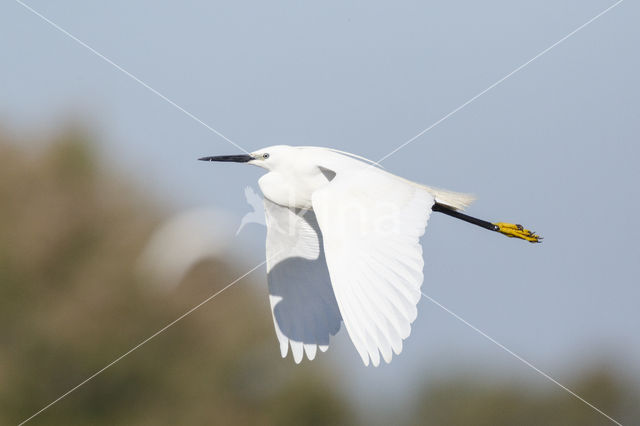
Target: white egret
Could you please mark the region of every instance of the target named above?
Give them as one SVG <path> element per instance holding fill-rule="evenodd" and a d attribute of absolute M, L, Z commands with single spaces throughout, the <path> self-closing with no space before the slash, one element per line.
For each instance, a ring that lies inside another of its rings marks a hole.
<path fill-rule="evenodd" d="M 379 366 L 381 356 L 388 364 L 394 354 L 401 354 L 403 341 L 409 336 L 421 295 L 420 288 L 423 281 L 423 256 L 419 239 L 424 233 L 431 211 L 441 212 L 493 231 L 538 243 L 542 238 L 518 225 L 486 222 L 460 213 L 475 199 L 470 195 L 437 189 L 409 181 L 385 171 L 372 162 L 361 157 L 333 149 L 312 147 L 272 146 L 250 154 L 204 157 L 199 160 L 244 163 L 259 166 L 269 171 L 259 179 L 259 186 L 263 194 L 267 228 L 266 251 L 269 294 L 276 334 L 279 341 L 282 356 L 286 357 L 290 345 L 295 362 L 299 363 L 305 354 L 310 361 L 315 358 L 317 350 L 327 351 L 330 337 L 338 332 L 342 322 L 365 365 Z"/>

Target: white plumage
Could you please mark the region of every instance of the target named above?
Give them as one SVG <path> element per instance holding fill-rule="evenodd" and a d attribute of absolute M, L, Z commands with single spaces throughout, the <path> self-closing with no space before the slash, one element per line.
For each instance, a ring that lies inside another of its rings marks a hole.
<path fill-rule="evenodd" d="M 283 358 L 291 350 L 296 363 L 301 362 L 304 353 L 312 361 L 318 350 L 326 351 L 331 337 L 338 332 L 342 322 L 365 365 L 379 365 L 381 358 L 390 363 L 393 353 L 399 354 L 415 320 L 423 277 L 423 256 L 419 239 L 424 233 L 434 201 L 458 209 L 464 208 L 473 200 L 472 196 L 432 188 L 412 182 L 389 173 L 360 157 L 326 148 L 275 146 L 260 150 L 248 156 L 207 157 L 211 161 L 227 161 L 246 162 L 269 170 L 258 182 L 264 196 L 267 230 L 266 254 L 269 291 L 275 329 Z"/>

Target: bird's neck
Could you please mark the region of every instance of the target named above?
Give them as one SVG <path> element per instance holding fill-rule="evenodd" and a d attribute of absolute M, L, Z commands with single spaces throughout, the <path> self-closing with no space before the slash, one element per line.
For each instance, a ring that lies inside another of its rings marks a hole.
<path fill-rule="evenodd" d="M 322 187 L 328 183 L 327 179 L 317 167 L 316 169 L 303 173 L 291 173 L 276 171 L 271 171 L 260 178 L 258 183 L 262 192 L 265 197 L 277 204 L 291 208 L 312 209 L 312 198 L 313 192 Z"/>

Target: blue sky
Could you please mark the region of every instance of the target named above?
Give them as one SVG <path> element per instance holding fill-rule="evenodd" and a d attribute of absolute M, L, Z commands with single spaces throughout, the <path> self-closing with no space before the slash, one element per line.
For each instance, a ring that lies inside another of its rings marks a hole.
<path fill-rule="evenodd" d="M 439 214 L 432 217 L 424 239 L 426 293 L 560 381 L 570 380 L 572 368 L 602 357 L 615 361 L 621 369 L 636 369 L 640 354 L 637 263 L 640 259 L 638 213 L 640 72 L 638 3 L 624 2 L 383 162 L 385 169 L 419 182 L 478 195 L 469 213 L 486 219 L 522 222 L 543 234 L 546 242 L 536 246 L 499 237 Z M 378 160 L 614 3 L 605 1 L 544 1 L 529 3 L 503 1 L 399 2 L 329 1 L 322 4 L 188 1 L 90 2 L 37 0 L 27 4 L 247 150 L 275 144 L 331 146 Z M 212 165 L 195 161 L 199 156 L 237 153 L 238 149 L 13 1 L 0 3 L 0 124 L 23 135 L 46 132 L 68 118 L 86 122 L 99 136 L 104 161 L 177 210 L 214 204 L 239 219 L 250 209 L 244 201 L 243 187 L 255 184 L 262 171 L 237 165 Z M 420 386 L 424 380 L 456 367 L 526 378 L 543 386 L 554 386 L 430 301 L 421 301 L 418 318 L 402 355 L 387 367 L 366 370 L 343 334 L 329 354 L 356 386 L 381 399 Z M 248 226 L 237 243 L 251 247 L 240 266 L 249 270 L 264 254 L 264 227 Z"/>

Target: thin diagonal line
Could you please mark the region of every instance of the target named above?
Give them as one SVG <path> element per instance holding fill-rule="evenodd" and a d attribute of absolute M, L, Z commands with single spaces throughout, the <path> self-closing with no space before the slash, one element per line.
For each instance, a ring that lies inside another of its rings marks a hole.
<path fill-rule="evenodd" d="M 517 359 L 569 393 L 617 425 L 622 426 L 620 423 L 570 389 L 562 384 L 546 373 L 538 368 L 528 361 L 505 346 L 452 311 L 431 297 L 422 292 L 421 291 L 422 296 L 438 306 L 475 331 Z"/>
<path fill-rule="evenodd" d="M 63 394 L 35 413 L 21 422 L 18 426 L 23 425 L 31 420 L 73 392 L 127 356 L 186 317 L 204 305 L 257 269 L 266 263 L 267 259 L 249 270 L 249 271 L 237 278 L 229 284 L 190 309 L 180 316 L 153 334 L 142 341 L 120 356 Z"/>
<path fill-rule="evenodd" d="M 19 4 L 79 44 L 135 81 L 191 118 L 234 146 L 247 154 L 250 153 L 226 136 L 211 126 L 206 123 L 196 116 L 161 93 L 139 78 L 116 63 L 84 42 L 55 23 L 31 7 L 20 0 L 14 0 Z"/>
<path fill-rule="evenodd" d="M 623 2 L 625 0 L 618 0 L 618 1 L 593 17 L 586 22 L 527 61 L 500 79 L 465 102 L 423 130 L 378 160 L 376 164 L 380 163 L 411 143 L 467 106 L 527 66 L 578 32 L 604 15 Z"/>

